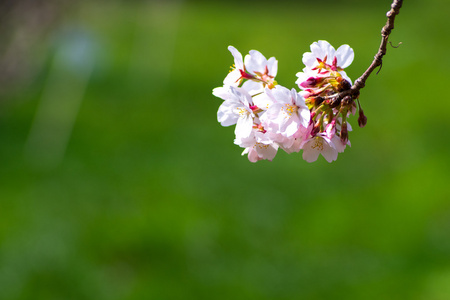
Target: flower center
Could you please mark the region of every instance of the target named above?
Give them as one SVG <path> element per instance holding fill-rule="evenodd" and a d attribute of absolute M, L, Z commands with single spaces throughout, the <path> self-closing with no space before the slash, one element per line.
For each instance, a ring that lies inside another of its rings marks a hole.
<path fill-rule="evenodd" d="M 319 150 L 319 151 L 323 151 L 324 147 L 323 145 L 323 141 L 322 138 L 319 137 L 315 137 L 315 140 L 313 146 L 312 144 L 312 149 Z"/>
<path fill-rule="evenodd" d="M 238 107 L 237 109 L 237 113 L 241 116 L 245 116 L 251 113 L 246 109 L 242 107 Z"/>
<path fill-rule="evenodd" d="M 270 146 L 267 144 L 259 143 L 257 142 L 255 146 L 262 150 L 265 149 L 266 149 Z"/>
<path fill-rule="evenodd" d="M 285 104 L 283 111 L 290 116 L 292 116 L 292 114 L 297 113 L 298 109 L 299 108 L 295 105 Z"/>

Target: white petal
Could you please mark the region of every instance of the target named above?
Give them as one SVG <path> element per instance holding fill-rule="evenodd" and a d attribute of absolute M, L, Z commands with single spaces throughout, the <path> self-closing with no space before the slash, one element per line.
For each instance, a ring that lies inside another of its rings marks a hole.
<path fill-rule="evenodd" d="M 242 55 L 235 47 L 231 46 L 229 46 L 228 49 L 230 51 L 234 58 L 234 61 L 236 69 L 244 69 L 244 67 Z"/>
<path fill-rule="evenodd" d="M 300 147 L 302 141 L 300 140 L 302 139 L 289 138 L 288 140 L 287 138 L 281 146 L 285 152 L 289 153 L 298 152 L 301 150 Z"/>
<path fill-rule="evenodd" d="M 220 122 L 222 126 L 228 126 L 236 124 L 237 121 L 239 117 L 240 116 L 234 113 L 234 109 L 237 107 L 238 103 L 230 100 L 227 100 L 222 103 L 223 104 L 219 107 L 217 115 L 218 122 Z"/>
<path fill-rule="evenodd" d="M 318 42 L 313 43 L 310 47 L 312 52 L 315 56 L 315 57 L 320 59 L 323 60 L 326 56 L 327 58 L 327 63 L 331 64 L 335 51 L 334 47 L 329 43 L 328 42 L 323 40 L 319 40 Z"/>
<path fill-rule="evenodd" d="M 235 69 L 229 73 L 228 74 L 223 81 L 224 85 L 229 86 L 237 86 L 240 84 L 241 80 L 241 74 L 239 70 L 237 69 Z"/>
<path fill-rule="evenodd" d="M 251 104 L 252 106 L 252 99 L 248 92 L 241 88 L 239 88 L 231 86 L 230 89 L 231 94 L 234 95 L 235 98 L 234 98 L 236 102 L 241 102 L 243 106 L 247 108 L 248 109 Z"/>
<path fill-rule="evenodd" d="M 311 77 L 310 74 L 309 74 L 302 72 L 298 72 L 296 75 L 298 78 L 296 82 L 297 83 L 299 82 L 300 83 L 306 80 L 310 77 Z"/>
<path fill-rule="evenodd" d="M 262 159 L 258 156 L 258 155 L 257 151 L 253 148 L 255 147 L 251 147 L 250 149 L 249 147 L 248 157 L 249 161 L 254 163 Z"/>
<path fill-rule="evenodd" d="M 253 129 L 252 132 L 249 137 L 244 138 L 238 137 L 234 140 L 234 144 L 238 145 L 243 148 L 253 147 L 253 146 L 256 142 L 255 136 L 255 132 Z"/>
<path fill-rule="evenodd" d="M 259 51 L 255 50 L 251 50 L 249 55 L 246 55 L 245 60 L 245 66 L 247 71 L 253 74 L 256 72 L 265 73 L 265 69 L 267 65 L 267 60 Z"/>
<path fill-rule="evenodd" d="M 352 126 L 351 125 L 347 120 L 347 129 L 349 132 L 352 131 Z"/>
<path fill-rule="evenodd" d="M 293 104 L 294 104 L 299 107 L 306 107 L 305 101 L 304 97 L 295 90 L 295 88 L 292 88 L 291 91 L 291 96 L 293 100 Z"/>
<path fill-rule="evenodd" d="M 274 58 L 276 57 L 271 57 L 267 62 L 268 72 L 269 70 L 268 75 L 275 77 L 277 74 L 278 65 L 278 61 Z"/>
<path fill-rule="evenodd" d="M 286 124 L 285 126 L 284 133 L 285 136 L 290 137 L 294 135 L 298 130 L 300 126 L 300 121 L 298 117 L 299 116 L 293 115 Z"/>
<path fill-rule="evenodd" d="M 344 151 L 346 147 L 346 145 L 345 145 L 341 142 L 339 137 L 335 135 L 332 140 L 338 153 L 340 153 L 344 152 Z"/>
<path fill-rule="evenodd" d="M 317 65 L 317 61 L 316 57 L 313 53 L 309 52 L 307 52 L 303 54 L 302 61 L 305 66 L 309 68 L 312 68 Z"/>
<path fill-rule="evenodd" d="M 323 151 L 321 151 L 322 156 L 330 163 L 336 160 L 338 155 L 338 151 L 334 148 L 328 145 L 327 144 L 326 146 L 324 142 L 324 147 Z"/>
<path fill-rule="evenodd" d="M 226 100 L 230 98 L 229 88 L 227 87 L 216 87 L 218 88 L 214 88 L 212 94 L 217 97 L 222 98 L 220 99 Z"/>
<path fill-rule="evenodd" d="M 348 45 L 341 45 L 337 50 L 335 54 L 335 56 L 337 59 L 337 66 L 344 68 L 348 67 L 352 62 L 354 58 L 354 52 L 352 48 Z"/>
<path fill-rule="evenodd" d="M 279 115 L 282 115 L 282 105 L 278 103 L 273 103 L 273 104 L 269 106 L 269 107 L 263 116 L 264 116 L 265 119 L 270 122 L 276 122 L 279 117 Z"/>
<path fill-rule="evenodd" d="M 292 104 L 292 98 L 291 91 L 285 87 L 281 86 L 282 85 L 278 85 L 273 89 L 271 90 L 276 102 L 283 104 Z"/>
<path fill-rule="evenodd" d="M 319 151 L 311 147 L 310 142 L 308 142 L 303 149 L 303 151 L 302 155 L 303 159 L 309 163 L 313 162 L 317 160 L 320 153 L 319 152 Z"/>
<path fill-rule="evenodd" d="M 266 93 L 262 93 L 253 97 L 253 103 L 259 108 L 263 110 L 268 110 L 270 106 L 274 103 L 271 97 L 269 97 Z"/>
<path fill-rule="evenodd" d="M 250 95 L 254 95 L 263 92 L 264 88 L 263 84 L 261 82 L 251 81 L 253 80 L 248 80 L 243 83 L 242 88 L 247 91 Z"/>
<path fill-rule="evenodd" d="M 246 115 L 238 118 L 236 125 L 235 132 L 237 138 L 245 139 L 251 135 L 253 126 L 253 119 L 251 115 Z"/>
<path fill-rule="evenodd" d="M 311 113 L 307 107 L 299 109 L 299 113 L 301 121 L 301 125 L 305 128 L 307 128 L 309 124 L 310 120 Z"/>
<path fill-rule="evenodd" d="M 276 154 L 278 149 L 278 146 L 275 144 L 266 145 L 262 144 L 261 144 L 254 145 L 259 157 L 262 159 L 267 159 L 270 161 L 272 161 Z"/>

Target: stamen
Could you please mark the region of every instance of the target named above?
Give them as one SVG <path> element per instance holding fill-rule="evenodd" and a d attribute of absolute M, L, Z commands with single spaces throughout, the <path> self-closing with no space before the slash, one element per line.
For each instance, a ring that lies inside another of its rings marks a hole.
<path fill-rule="evenodd" d="M 312 147 L 312 149 L 317 149 L 315 150 L 323 151 L 324 148 L 322 138 L 318 137 L 316 137 L 314 143 Z"/>

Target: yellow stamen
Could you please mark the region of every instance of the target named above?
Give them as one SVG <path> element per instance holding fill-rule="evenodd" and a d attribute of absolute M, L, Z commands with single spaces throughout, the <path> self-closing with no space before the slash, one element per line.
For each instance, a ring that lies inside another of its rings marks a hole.
<path fill-rule="evenodd" d="M 298 109 L 298 107 L 294 105 L 286 104 L 285 105 L 284 109 L 282 109 L 284 113 L 286 113 L 290 116 L 292 116 L 293 113 L 297 113 Z"/>
<path fill-rule="evenodd" d="M 316 137 L 314 143 L 312 147 L 312 149 L 316 149 L 320 151 L 323 151 L 324 147 L 323 145 L 323 141 L 322 138 L 318 137 Z"/>

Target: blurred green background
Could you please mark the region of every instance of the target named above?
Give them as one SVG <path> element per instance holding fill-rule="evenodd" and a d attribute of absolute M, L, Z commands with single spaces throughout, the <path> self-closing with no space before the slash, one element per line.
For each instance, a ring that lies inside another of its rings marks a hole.
<path fill-rule="evenodd" d="M 212 88 L 220 86 L 234 60 L 226 47 L 231 44 L 244 54 L 254 48 L 279 60 L 278 83 L 295 88 L 296 73 L 302 69 L 301 57 L 311 43 L 323 38 L 336 47 L 347 43 L 355 50 L 355 62 L 346 70 L 354 80 L 369 66 L 378 48 L 390 1 L 221 1 L 79 1 L 23 0 L 2 2 L 0 9 L 0 179 L 0 299 L 415 299 L 438 300 L 450 299 L 450 260 L 449 121 L 450 103 L 445 82 L 449 68 L 449 0 L 405 1 L 390 39 L 398 48 L 389 47 L 381 72 L 369 78 L 360 98 L 369 122 L 362 130 L 353 117 L 352 145 L 331 165 L 322 158 L 309 165 L 297 154 L 278 153 L 273 162 L 262 161 L 252 165 L 233 142 L 234 128 L 222 128 L 215 118 L 221 100 L 211 94 Z"/>

